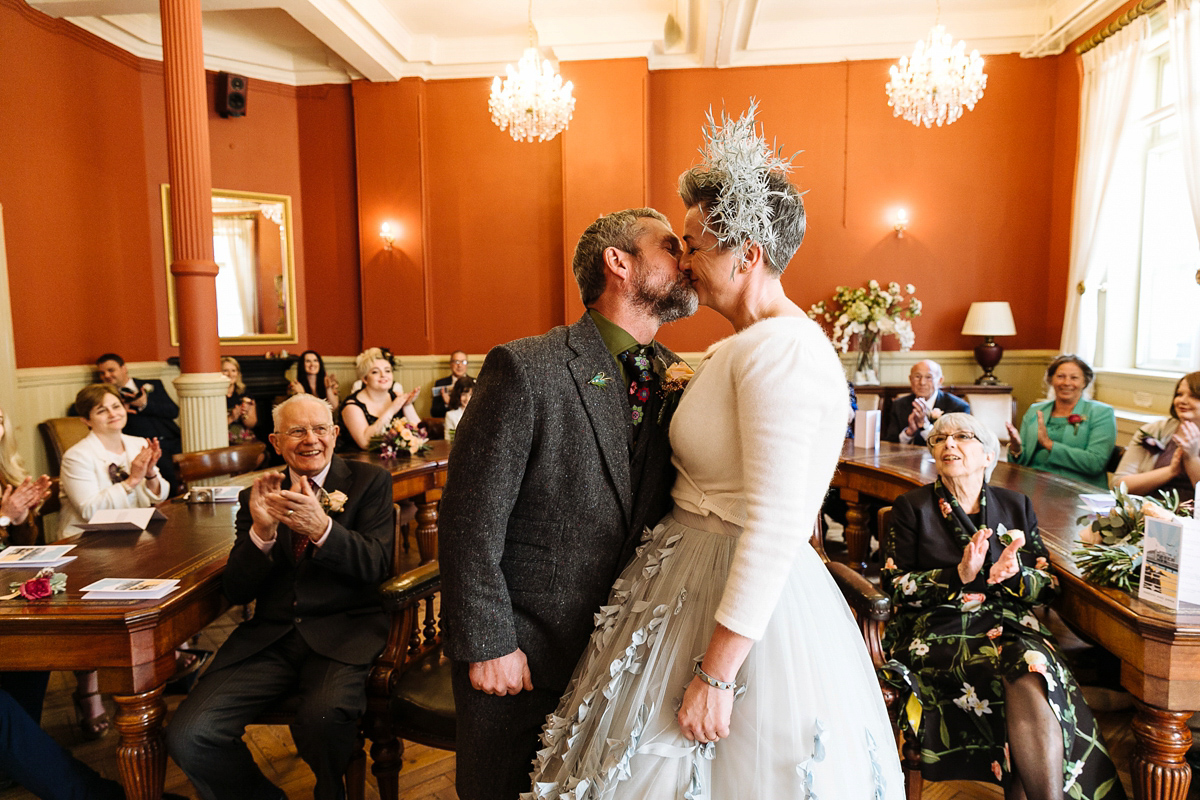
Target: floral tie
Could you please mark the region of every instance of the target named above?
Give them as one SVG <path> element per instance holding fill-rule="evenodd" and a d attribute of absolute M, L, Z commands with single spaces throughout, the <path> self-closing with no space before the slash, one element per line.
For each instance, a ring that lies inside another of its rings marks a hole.
<path fill-rule="evenodd" d="M 652 346 L 639 346 L 635 346 L 619 354 L 618 358 L 630 379 L 628 396 L 631 407 L 631 418 L 636 432 L 644 417 L 644 409 L 650 398 L 650 389 L 654 375 L 651 365 L 653 350 Z"/>

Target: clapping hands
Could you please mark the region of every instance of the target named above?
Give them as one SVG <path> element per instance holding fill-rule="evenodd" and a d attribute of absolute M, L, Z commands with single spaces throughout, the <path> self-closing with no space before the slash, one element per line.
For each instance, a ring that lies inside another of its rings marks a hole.
<path fill-rule="evenodd" d="M 293 531 L 314 540 L 319 539 L 325 532 L 329 524 L 328 518 L 317 496 L 306 480 L 287 490 L 282 488 L 284 473 L 271 473 L 257 478 L 252 486 L 249 502 L 249 509 L 253 520 L 256 535 L 265 542 L 275 539 L 279 523 L 284 523 Z"/>
<path fill-rule="evenodd" d="M 0 496 L 0 515 L 6 516 L 15 524 L 21 524 L 27 519 L 30 511 L 41 503 L 49 494 L 51 483 L 49 476 L 43 475 L 36 480 L 27 476 L 22 483 L 15 487 L 11 485 L 5 486 Z"/>
<path fill-rule="evenodd" d="M 153 471 L 161 455 L 162 451 L 157 438 L 150 438 L 147 443 L 131 461 L 129 478 L 126 479 L 131 489 L 144 480 L 157 480 L 158 476 L 157 471 Z"/>
<path fill-rule="evenodd" d="M 982 528 L 977 531 L 964 549 L 962 560 L 958 566 L 958 574 L 962 583 L 967 584 L 974 580 L 985 563 L 988 547 L 988 541 L 993 534 L 990 528 Z M 1009 531 L 1012 539 L 989 571 L 987 584 L 997 584 L 1019 573 L 1021 567 L 1018 552 L 1025 543 L 1025 534 L 1021 531 Z"/>

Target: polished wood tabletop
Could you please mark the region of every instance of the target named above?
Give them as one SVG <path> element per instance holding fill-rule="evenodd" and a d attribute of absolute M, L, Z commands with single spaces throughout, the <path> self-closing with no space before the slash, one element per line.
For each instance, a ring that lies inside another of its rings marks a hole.
<path fill-rule="evenodd" d="M 175 673 L 175 649 L 223 613 L 227 606 L 219 580 L 234 539 L 235 503 L 192 505 L 170 502 L 160 506 L 167 519 L 153 522 L 146 531 L 126 533 L 83 533 L 56 543 L 77 545 L 69 554 L 77 558 L 58 569 L 68 575 L 66 592 L 33 602 L 20 597 L 0 602 L 0 670 L 99 670 L 101 691 L 113 694 L 118 710 L 114 724 L 120 733 L 118 756 L 122 781 L 131 800 L 150 800 L 161 797 L 166 755 L 161 728 L 166 709 L 161 698 L 164 683 Z M 418 546 L 423 562 L 436 558 L 436 507 L 448 462 L 449 444 L 438 441 L 423 455 L 384 461 L 375 454 L 349 454 L 346 458 L 379 464 L 393 474 L 394 499 L 418 501 Z M 81 589 L 96 580 L 114 578 L 179 578 L 177 590 L 158 600 L 83 600 Z M 37 569 L 0 569 L 0 588 L 36 576 Z"/>
<path fill-rule="evenodd" d="M 1183 800 L 1190 782 L 1190 769 L 1183 759 L 1192 739 L 1186 723 L 1193 710 L 1200 709 L 1200 607 L 1190 606 L 1178 612 L 1140 600 L 1122 591 L 1097 587 L 1083 579 L 1070 553 L 1080 547 L 1078 518 L 1087 512 L 1079 495 L 1098 491 L 1094 486 L 1002 461 L 996 465 L 990 484 L 1022 492 L 1031 498 L 1061 591 L 1053 606 L 1067 621 L 1118 657 L 1122 663 L 1121 682 L 1139 702 L 1134 724 L 1137 746 L 1131 771 L 1136 798 Z M 864 563 L 870 538 L 864 496 L 889 503 L 902 493 L 932 482 L 938 475 L 927 448 L 885 442 L 876 450 L 856 449 L 847 439 L 834 483 L 848 504 L 846 539 L 853 563 Z"/>

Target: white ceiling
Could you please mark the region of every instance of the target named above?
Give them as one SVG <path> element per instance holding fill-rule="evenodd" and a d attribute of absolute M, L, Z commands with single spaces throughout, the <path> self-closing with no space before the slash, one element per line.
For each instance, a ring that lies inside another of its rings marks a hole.
<path fill-rule="evenodd" d="M 382 82 L 415 75 L 431 79 L 490 76 L 517 59 L 530 40 L 525 0 L 203 0 L 206 67 L 292 85 L 346 82 L 357 77 Z M 938 18 L 938 0 L 533 0 L 533 21 L 540 45 L 562 61 L 645 56 L 651 69 L 745 66 L 885 58 L 907 55 Z M 1033 57 L 1055 54 L 1122 4 L 1122 0 L 943 0 L 939 18 L 953 36 L 984 54 L 1018 53 Z M 161 61 L 161 36 L 157 0 L 27 0 L 30 6 L 52 16 L 61 17 L 138 56 Z"/>

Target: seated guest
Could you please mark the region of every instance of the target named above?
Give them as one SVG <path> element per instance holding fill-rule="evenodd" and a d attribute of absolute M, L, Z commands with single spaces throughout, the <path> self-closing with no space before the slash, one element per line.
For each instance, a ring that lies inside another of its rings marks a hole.
<path fill-rule="evenodd" d="M 1181 378 L 1177 384 L 1169 416 L 1143 425 L 1134 435 L 1122 458 L 1112 479 L 1113 487 L 1124 483 L 1130 493 L 1146 496 L 1162 491 L 1177 491 L 1181 500 L 1193 500 L 1196 481 L 1200 481 L 1200 372 L 1192 372 Z"/>
<path fill-rule="evenodd" d="M 453 441 L 455 431 L 470 400 L 475 383 L 474 379 L 469 376 L 464 376 L 456 381 L 451 391 L 447 411 L 445 415 L 445 433 L 447 441 Z"/>
<path fill-rule="evenodd" d="M 38 539 L 37 512 L 50 490 L 52 480 L 44 474 L 35 481 L 26 471 L 23 460 L 16 449 L 15 426 L 4 411 L 0 409 L 0 526 L 3 544 L 28 545 L 36 544 Z"/>
<path fill-rule="evenodd" d="M 61 495 L 60 528 L 61 536 L 69 536 L 79 532 L 78 524 L 90 520 L 97 511 L 105 509 L 147 508 L 167 499 L 169 488 L 156 466 L 162 454 L 156 439 L 145 439 L 125 434 L 127 411 L 122 396 L 112 383 L 85 386 L 77 395 L 74 408 L 90 429 L 90 434 L 65 452 L 61 462 Z M 98 693 L 95 672 L 77 672 L 79 686 L 75 694 L 75 701 L 84 735 L 95 739 L 107 730 L 109 723 Z"/>
<path fill-rule="evenodd" d="M 38 720 L 41 712 L 39 699 L 36 715 L 22 702 L 7 690 L 0 688 L 0 740 L 4 745 L 0 750 L 0 770 L 36 796 L 45 800 L 124 800 L 125 794 L 120 784 L 104 778 L 85 764 L 77 760 L 40 728 Z"/>
<path fill-rule="evenodd" d="M 305 393 L 287 399 L 273 410 L 274 430 L 269 439 L 288 467 L 285 471 L 266 474 L 241 493 L 234 542 L 223 576 L 223 594 L 234 605 L 256 601 L 255 616 L 235 629 L 170 722 L 166 733 L 169 752 L 205 800 L 283 800 L 287 796 L 262 774 L 242 739 L 246 726 L 281 697 L 299 692 L 299 706 L 292 730 L 299 754 L 316 774 L 316 800 L 333 800 L 342 796 L 342 776 L 358 745 L 357 726 L 366 706 L 365 684 L 371 663 L 385 643 L 389 622 L 378 600 L 377 587 L 389 576 L 393 552 L 392 483 L 390 474 L 377 466 L 342 459 L 332 453 L 338 432 L 329 405 Z"/>
<path fill-rule="evenodd" d="M 970 409 L 967 403 L 958 397 L 940 390 L 943 380 L 942 369 L 936 361 L 924 360 L 914 364 L 910 371 L 909 380 L 912 393 L 897 397 L 892 404 L 883 437 L 885 441 L 922 445 L 926 444 L 926 435 L 933 423 L 942 413 L 953 412 L 969 413 Z"/>
<path fill-rule="evenodd" d="M 348 396 L 342 406 L 341 415 L 345 428 L 340 445 L 347 450 L 367 450 L 372 437 L 384 433 L 397 414 L 402 413 L 414 426 L 420 424 L 420 419 L 412 405 L 412 400 L 421 391 L 419 387 L 405 394 L 399 384 L 394 383 L 391 359 L 385 358 L 380 348 L 370 348 L 359 355 L 356 360 L 356 371 L 363 386 Z"/>
<path fill-rule="evenodd" d="M 222 372 L 230 382 L 227 392 L 227 411 L 228 439 L 230 445 L 258 441 L 254 431 L 258 421 L 255 400 L 244 393 L 246 388 L 241 376 L 240 365 L 234 357 L 223 357 L 221 361 Z"/>
<path fill-rule="evenodd" d="M 125 433 L 145 439 L 157 439 L 161 453 L 157 466 L 169 484 L 171 495 L 183 490 L 172 456 L 182 453 L 181 433 L 177 423 L 179 409 L 159 379 L 144 380 L 130 377 L 124 359 L 115 353 L 107 353 L 97 359 L 96 366 L 101 381 L 117 388 L 126 407 L 127 417 Z"/>
<path fill-rule="evenodd" d="M 325 399 L 335 409 L 339 403 L 339 384 L 335 376 L 327 373 L 321 355 L 313 350 L 306 350 L 301 356 L 296 379 L 288 383 L 287 392 L 289 396 L 305 393 Z"/>
<path fill-rule="evenodd" d="M 455 382 L 468 375 L 468 356 L 464 351 L 458 350 L 450 355 L 450 362 L 451 374 L 436 380 L 433 389 L 432 402 L 430 416 L 435 417 L 445 417 L 449 409 L 454 407 L 447 405 L 450 393 Z M 449 431 L 446 436 L 449 438 Z"/>
<path fill-rule="evenodd" d="M 1064 354 L 1056 358 L 1047 369 L 1044 379 L 1055 397 L 1051 400 L 1031 405 L 1022 419 L 1020 430 L 1006 422 L 1006 427 L 1010 437 L 1009 459 L 1016 463 L 1106 488 L 1105 468 L 1114 448 L 1116 436 L 1116 424 L 1114 409 L 1107 404 L 1083 398 L 1084 391 L 1093 380 L 1094 372 L 1087 363 L 1074 354 Z"/>
<path fill-rule="evenodd" d="M 897 610 L 886 632 L 884 646 L 893 661 L 882 669 L 902 695 L 899 708 L 905 708 L 908 690 L 914 688 L 921 707 L 919 730 L 913 731 L 922 747 L 922 773 L 926 780 L 975 780 L 1001 784 L 1008 799 L 1061 800 L 1065 797 L 1118 799 L 1126 796 L 1078 685 L 1060 656 L 1052 635 L 1031 612 L 1051 599 L 1057 590 L 1030 498 L 1020 493 L 987 485 L 984 478 L 999 454 L 999 440 L 984 424 L 968 414 L 948 413 L 935 422 L 927 438 L 938 476 L 935 482 L 896 498 L 882 578 Z M 901 724 L 912 726 L 911 715 L 901 713 Z M 1001 542 L 1001 524 L 1013 540 Z"/>

